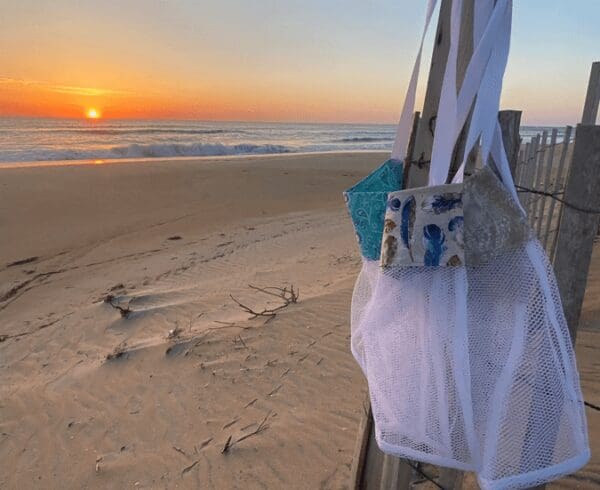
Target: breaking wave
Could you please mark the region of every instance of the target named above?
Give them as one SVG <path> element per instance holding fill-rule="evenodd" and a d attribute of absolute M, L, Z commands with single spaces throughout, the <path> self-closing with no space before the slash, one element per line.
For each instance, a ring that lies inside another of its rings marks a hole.
<path fill-rule="evenodd" d="M 335 141 L 342 143 L 359 143 L 378 142 L 393 141 L 394 138 L 390 137 L 353 137 L 351 138 L 345 138 Z"/>
<path fill-rule="evenodd" d="M 57 133 L 72 134 L 95 135 L 121 135 L 125 136 L 136 135 L 169 134 L 196 135 L 235 134 L 243 133 L 243 130 L 209 129 L 166 128 L 130 128 L 102 127 L 94 128 L 87 127 L 81 128 L 60 127 L 56 128 L 30 129 L 0 129 L 0 133 L 10 133 L 16 131 L 28 132 L 31 133 L 36 132 L 50 134 Z"/>
<path fill-rule="evenodd" d="M 67 160 L 110 159 L 143 158 L 188 157 L 197 156 L 216 156 L 273 154 L 290 153 L 297 150 L 282 145 L 264 144 L 252 144 L 246 143 L 231 145 L 202 143 L 194 144 L 173 144 L 135 144 L 105 148 L 80 150 L 68 149 L 54 149 L 16 150 L 0 151 L 0 162 L 54 161 Z"/>

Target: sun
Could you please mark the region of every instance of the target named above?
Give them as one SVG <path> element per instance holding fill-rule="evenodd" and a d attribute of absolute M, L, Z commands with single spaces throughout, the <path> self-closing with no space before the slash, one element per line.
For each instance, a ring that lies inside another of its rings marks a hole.
<path fill-rule="evenodd" d="M 100 112 L 97 109 L 93 108 L 89 108 L 86 112 L 86 117 L 89 119 L 99 119 L 101 116 Z"/>

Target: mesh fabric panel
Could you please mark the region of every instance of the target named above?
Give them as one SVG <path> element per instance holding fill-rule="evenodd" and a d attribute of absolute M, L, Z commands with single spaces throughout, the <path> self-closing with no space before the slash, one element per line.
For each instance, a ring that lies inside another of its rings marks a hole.
<path fill-rule="evenodd" d="M 377 440 L 383 452 L 411 459 L 476 472 L 483 489 L 522 488 L 537 485 L 575 471 L 589 459 L 584 407 L 572 347 L 552 269 L 539 243 L 534 239 L 519 249 L 503 255 L 487 264 L 473 267 L 398 267 L 383 269 L 375 261 L 365 261 L 355 288 L 352 305 L 352 351 L 368 379 Z"/>

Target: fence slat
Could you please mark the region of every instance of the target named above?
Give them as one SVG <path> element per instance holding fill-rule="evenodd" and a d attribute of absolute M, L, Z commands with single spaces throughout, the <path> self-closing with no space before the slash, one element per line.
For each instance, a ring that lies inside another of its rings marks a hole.
<path fill-rule="evenodd" d="M 529 157 L 531 144 L 530 142 L 525 144 L 525 148 L 522 152 L 522 157 L 519 162 L 517 180 L 516 178 L 516 183 L 521 186 L 525 186 L 526 164 Z M 520 195 L 520 200 L 523 207 L 525 207 L 525 198 L 526 194 L 522 193 Z"/>
<path fill-rule="evenodd" d="M 534 183 L 536 160 L 537 151 L 539 144 L 540 139 L 540 135 L 538 133 L 532 140 L 530 148 L 530 153 L 528 158 L 526 162 L 526 174 L 523 186 L 527 188 L 532 188 Z M 525 208 L 527 212 L 530 225 L 532 222 L 531 210 L 532 198 L 532 194 L 528 193 L 525 193 Z"/>
<path fill-rule="evenodd" d="M 563 176 L 568 153 L 570 144 L 571 144 L 572 126 L 567 126 L 565 132 L 560 159 L 556 175 L 552 192 L 555 194 L 564 189 L 564 178 Z M 560 213 L 562 209 L 562 205 L 559 204 L 557 219 L 553 222 L 547 222 L 546 239 L 544 243 L 545 248 L 551 261 L 553 261 L 558 233 L 557 229 L 560 222 Z M 551 198 L 549 214 L 554 217 L 555 208 L 557 205 L 557 201 Z M 554 223 L 556 230 L 552 232 L 552 238 L 550 242 L 550 235 L 551 227 Z"/>
<path fill-rule="evenodd" d="M 545 154 L 547 143 L 547 139 L 548 135 L 547 131 L 543 131 L 540 144 L 538 150 L 535 160 L 536 161 L 535 176 L 532 188 L 537 190 L 542 188 L 543 183 L 544 166 L 545 160 Z M 539 221 L 538 208 L 541 195 L 532 194 L 532 203 L 531 212 L 533 221 L 532 222 L 532 228 L 536 229 L 538 221 Z"/>
<path fill-rule="evenodd" d="M 552 173 L 554 156 L 558 130 L 554 128 L 551 134 L 550 144 L 548 153 L 548 157 L 546 162 L 545 173 L 541 190 L 545 192 L 549 192 L 551 173 Z M 540 204 L 538 207 L 539 221 L 538 219 L 537 234 L 539 239 L 542 240 L 542 227 L 544 223 L 546 202 L 548 197 L 544 196 L 540 196 Z"/>

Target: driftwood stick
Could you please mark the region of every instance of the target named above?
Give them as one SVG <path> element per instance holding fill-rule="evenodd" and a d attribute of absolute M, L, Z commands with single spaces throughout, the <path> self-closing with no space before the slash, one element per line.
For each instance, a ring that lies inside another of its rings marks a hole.
<path fill-rule="evenodd" d="M 124 307 L 114 301 L 117 299 L 112 295 L 110 294 L 105 297 L 104 302 L 108 304 L 112 307 L 118 310 L 123 318 L 127 318 L 132 311 L 129 306 L 129 304 L 128 304 Z"/>
<path fill-rule="evenodd" d="M 228 452 L 233 446 L 251 437 L 259 434 L 265 430 L 270 426 L 265 424 L 272 413 L 272 410 L 270 410 L 263 419 L 255 430 L 243 436 L 236 440 L 234 440 L 232 435 L 229 436 L 221 452 L 224 454 Z"/>
<path fill-rule="evenodd" d="M 283 304 L 274 308 L 265 308 L 261 311 L 257 311 L 250 307 L 242 303 L 232 295 L 230 293 L 230 297 L 242 310 L 251 315 L 250 320 L 259 317 L 268 317 L 271 319 L 276 316 L 277 312 L 285 308 L 291 304 L 297 303 L 299 296 L 299 290 L 295 290 L 293 285 L 284 288 L 272 287 L 260 288 L 252 285 L 248 285 L 249 288 L 280 299 L 284 302 Z"/>

